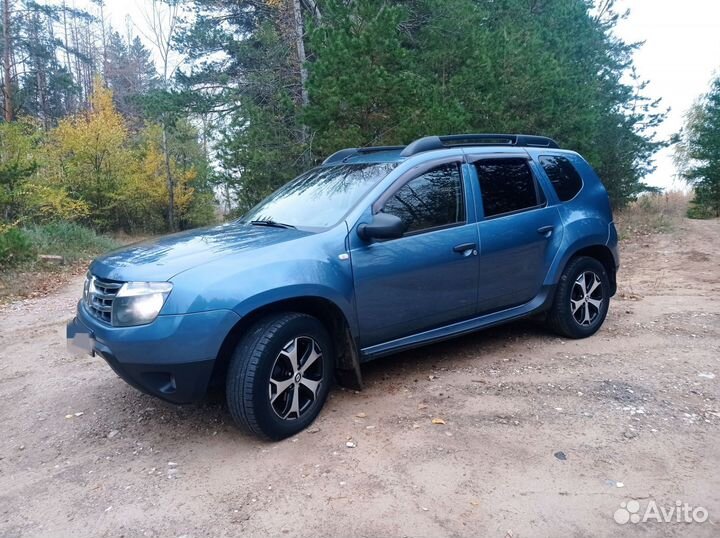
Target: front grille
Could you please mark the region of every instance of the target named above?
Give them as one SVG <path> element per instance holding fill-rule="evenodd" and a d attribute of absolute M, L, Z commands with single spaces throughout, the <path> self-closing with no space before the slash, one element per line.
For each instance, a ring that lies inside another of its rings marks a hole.
<path fill-rule="evenodd" d="M 109 281 L 100 279 L 92 275 L 88 275 L 84 288 L 84 301 L 88 311 L 96 318 L 109 324 L 112 324 L 112 304 L 119 290 L 124 285 L 120 282 Z"/>

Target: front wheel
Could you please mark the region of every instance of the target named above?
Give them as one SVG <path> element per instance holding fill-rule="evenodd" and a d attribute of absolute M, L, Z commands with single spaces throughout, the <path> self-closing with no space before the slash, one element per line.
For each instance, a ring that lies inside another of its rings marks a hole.
<path fill-rule="evenodd" d="M 610 287 L 609 278 L 604 267 L 598 260 L 588 257 L 577 257 L 570 262 L 563 273 L 558 284 L 555 294 L 554 302 L 548 317 L 548 323 L 553 330 L 563 336 L 576 339 L 590 336 L 597 332 L 605 319 L 608 310 L 610 294 Z"/>
<path fill-rule="evenodd" d="M 284 313 L 263 318 L 250 328 L 238 344 L 230 364 L 226 381 L 228 406 L 233 418 L 242 428 L 262 437 L 277 440 L 293 435 L 308 426 L 318 415 L 326 399 L 333 377 L 334 353 L 329 335 L 320 321 L 308 315 L 299 313 Z"/>

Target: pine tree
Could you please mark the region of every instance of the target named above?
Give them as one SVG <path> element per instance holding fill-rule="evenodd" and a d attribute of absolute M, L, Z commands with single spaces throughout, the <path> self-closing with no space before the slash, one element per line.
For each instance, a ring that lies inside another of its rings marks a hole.
<path fill-rule="evenodd" d="M 38 118 L 45 129 L 54 126 L 61 117 L 77 111 L 83 95 L 89 95 L 88 75 L 92 80 L 92 69 L 86 65 L 94 65 L 95 60 L 82 50 L 84 45 L 89 52 L 94 50 L 92 31 L 88 33 L 95 20 L 87 11 L 76 9 L 67 9 L 61 5 L 37 3 L 33 0 L 3 0 L 3 16 L 7 18 L 2 44 L 3 84 L 4 103 L 9 103 L 5 111 L 5 121 L 12 121 L 18 116 L 32 116 Z M 76 30 L 81 21 L 85 26 L 84 42 L 78 41 L 80 33 L 75 31 L 72 38 L 63 30 L 69 24 Z M 57 38 L 58 34 L 65 35 L 67 39 Z"/>
<path fill-rule="evenodd" d="M 604 180 L 614 204 L 620 206 L 648 187 L 641 180 L 652 168 L 652 156 L 661 146 L 653 132 L 663 118 L 658 102 L 644 96 L 645 83 L 634 76 L 632 56 L 638 45 L 623 42 L 613 33 L 619 17 L 613 10 L 614 0 L 595 6 L 585 0 L 495 0 L 491 2 L 472 0 L 327 0 L 319 2 L 288 0 L 209 0 L 196 3 L 177 42 L 187 60 L 176 78 L 185 91 L 179 96 L 165 88 L 164 97 L 153 97 L 157 111 L 175 110 L 175 118 L 190 114 L 217 118 L 214 136 L 224 189 L 242 211 L 286 180 L 338 148 L 374 144 L 405 144 L 422 135 L 467 132 L 526 132 L 553 136 L 565 147 L 576 149 L 588 158 Z M 155 116 L 156 120 L 169 127 L 169 119 Z"/>
<path fill-rule="evenodd" d="M 141 101 L 142 96 L 157 88 L 158 84 L 158 76 L 150 52 L 142 43 L 136 35 L 129 46 L 121 34 L 110 29 L 107 39 L 104 72 L 104 77 L 113 94 L 116 105 L 121 114 L 128 120 L 131 128 L 137 130 L 141 127 L 143 111 Z"/>
<path fill-rule="evenodd" d="M 138 36 L 134 36 L 128 48 L 128 62 L 131 67 L 131 75 L 132 87 L 136 94 L 142 94 L 150 91 L 157 87 L 159 82 L 158 75 L 150 50 L 144 45 Z"/>
<path fill-rule="evenodd" d="M 632 53 L 637 46 L 622 42 L 612 33 L 619 17 L 612 12 L 612 0 L 598 13 L 592 13 L 588 3 L 578 0 L 555 0 L 551 2 L 528 2 L 524 0 L 496 0 L 492 2 L 461 0 L 354 1 L 331 0 L 323 5 L 323 20 L 311 30 L 310 104 L 305 119 L 315 132 L 315 148 L 321 156 L 342 147 L 374 143 L 403 144 L 422 135 L 467 132 L 526 132 L 553 136 L 564 146 L 581 151 L 597 169 L 609 189 L 614 204 L 621 205 L 646 188 L 640 179 L 650 171 L 651 156 L 661 145 L 653 139 L 653 130 L 663 118 L 657 103 L 642 96 L 644 85 L 639 81 L 623 83 L 623 74 L 632 75 Z"/>
<path fill-rule="evenodd" d="M 58 55 L 58 43 L 54 35 L 53 24 L 55 13 L 52 9 L 41 9 L 37 7 L 35 11 L 28 11 L 22 24 L 18 24 L 21 40 L 18 44 L 26 57 L 19 82 L 18 97 L 19 114 L 37 117 L 45 130 L 55 125 L 59 119 L 74 111 L 71 107 L 78 90 L 68 69 L 59 62 Z M 30 7 L 37 5 L 31 3 Z"/>
<path fill-rule="evenodd" d="M 245 210 L 308 166 L 311 138 L 301 118 L 305 104 L 302 68 L 299 62 L 297 7 L 304 6 L 302 15 L 311 19 L 319 13 L 314 2 L 296 2 L 292 0 L 211 0 L 195 3 L 192 24 L 185 28 L 180 37 L 181 51 L 187 55 L 187 63 L 177 76 L 186 91 L 187 107 L 197 113 L 211 113 L 223 118 L 218 130 L 218 158 L 222 167 L 222 185 L 225 191 L 232 191 L 239 210 Z"/>
<path fill-rule="evenodd" d="M 36 150 L 39 140 L 34 126 L 30 124 L 21 122 L 3 122 L 0 126 L 0 222 L 12 222 L 23 217 L 23 195 L 25 191 L 25 185 L 37 167 Z"/>
<path fill-rule="evenodd" d="M 405 45 L 398 29 L 408 17 L 407 11 L 399 6 L 367 0 L 357 0 L 350 8 L 341 0 L 333 0 L 324 6 L 322 23 L 313 28 L 309 45 L 317 58 L 310 66 L 309 88 L 312 102 L 303 118 L 315 133 L 313 149 L 318 155 L 327 154 L 341 147 L 348 147 L 397 143 L 414 135 L 412 114 L 416 112 L 420 90 L 427 81 L 408 69 L 412 53 Z"/>

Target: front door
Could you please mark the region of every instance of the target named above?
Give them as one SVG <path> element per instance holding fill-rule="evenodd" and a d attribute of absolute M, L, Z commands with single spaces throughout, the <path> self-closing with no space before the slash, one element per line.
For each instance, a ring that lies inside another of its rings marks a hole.
<path fill-rule="evenodd" d="M 351 251 L 361 343 L 362 347 L 374 345 L 472 316 L 476 309 L 478 274 L 477 228 L 475 224 L 468 224 L 467 209 L 468 190 L 462 176 L 460 162 L 445 162 L 400 179 L 383 198 L 375 210 L 393 214 L 401 218 L 406 228 L 402 238 L 369 243 L 359 242 Z"/>

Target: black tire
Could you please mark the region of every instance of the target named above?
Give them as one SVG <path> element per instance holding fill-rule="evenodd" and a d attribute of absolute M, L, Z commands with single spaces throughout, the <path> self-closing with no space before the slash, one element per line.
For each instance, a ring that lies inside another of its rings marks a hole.
<path fill-rule="evenodd" d="M 243 429 L 266 439 L 279 440 L 297 433 L 307 427 L 318 415 L 327 397 L 334 375 L 334 350 L 328 332 L 320 321 L 309 315 L 298 313 L 282 313 L 263 318 L 253 325 L 240 340 L 232 357 L 226 380 L 227 401 L 231 414 L 238 425 Z M 313 360 L 304 374 L 292 365 L 293 349 L 301 351 L 302 357 L 298 357 L 297 364 L 319 350 L 321 357 Z M 291 383 L 287 388 L 277 392 L 280 385 L 276 382 L 271 383 L 271 374 L 275 380 L 282 378 L 283 383 Z M 314 396 L 308 385 L 320 379 Z M 299 403 L 297 412 L 292 410 L 296 394 Z M 286 418 L 280 417 L 289 408 Z"/>
<path fill-rule="evenodd" d="M 606 270 L 602 263 L 592 257 L 577 257 L 570 261 L 564 271 L 556 288 L 554 302 L 547 319 L 549 327 L 560 335 L 569 338 L 576 339 L 588 337 L 596 333 L 602 325 L 607 314 L 610 296 L 610 281 Z M 600 282 L 586 300 L 582 297 L 582 287 L 586 280 L 578 281 L 583 274 L 589 284 L 586 288 L 591 288 L 595 282 Z M 578 305 L 580 309 L 573 312 L 573 308 Z M 597 281 L 592 280 L 591 275 L 595 275 Z"/>

